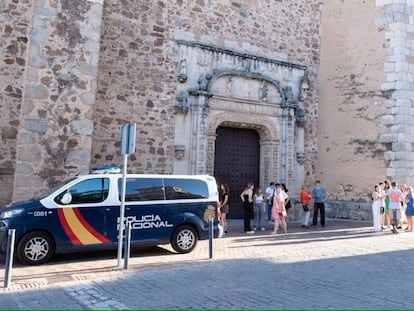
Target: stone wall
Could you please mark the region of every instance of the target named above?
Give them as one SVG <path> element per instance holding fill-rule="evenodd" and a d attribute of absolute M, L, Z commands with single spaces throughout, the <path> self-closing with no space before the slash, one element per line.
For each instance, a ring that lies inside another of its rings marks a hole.
<path fill-rule="evenodd" d="M 386 163 L 383 155 L 387 150 L 379 135 L 389 133 L 389 127 L 381 120 L 388 109 L 387 103 L 391 97 L 391 93 L 383 88 L 382 84 L 385 80 L 384 65 L 386 58 L 384 47 L 384 28 L 376 26 L 376 21 L 383 13 L 382 7 L 376 7 L 374 1 L 348 0 L 346 1 L 325 1 L 322 13 L 322 38 L 321 63 L 319 79 L 320 83 L 320 104 L 318 114 L 318 158 L 315 175 L 324 185 L 331 194 L 331 198 L 336 200 L 369 201 L 372 193 L 374 184 L 385 179 L 387 175 Z"/>
<path fill-rule="evenodd" d="M 185 40 L 256 57 L 302 64 L 307 68 L 310 85 L 308 96 L 302 103 L 307 115 L 307 126 L 304 134 L 305 176 L 313 181 L 314 165 L 317 155 L 318 72 L 320 61 L 320 26 L 321 0 L 297 1 L 249 0 L 221 1 L 199 0 L 155 1 L 49 0 L 21 1 L 7 0 L 0 4 L 3 13 L 0 17 L 1 42 L 0 87 L 0 124 L 2 139 L 0 162 L 1 203 L 30 197 L 80 171 L 85 171 L 98 164 L 122 163 L 120 152 L 120 127 L 127 122 L 138 123 L 136 153 L 130 156 L 129 169 L 137 173 L 173 173 L 175 154 L 174 120 L 177 114 L 176 105 L 179 77 L 178 40 Z"/>
<path fill-rule="evenodd" d="M 24 199 L 38 193 L 40 189 L 48 188 L 79 171 L 89 170 L 92 140 L 94 107 L 96 88 L 96 81 L 102 10 L 102 5 L 99 0 L 77 1 L 61 0 L 63 1 L 35 1 L 33 7 L 26 6 L 30 17 L 25 26 L 26 30 L 27 52 L 25 60 L 20 114 L 17 118 L 19 123 L 16 146 L 15 173 L 12 200 Z"/>
<path fill-rule="evenodd" d="M 306 176 L 312 176 L 313 172 L 312 162 L 316 157 L 316 114 L 318 103 L 316 78 L 319 65 L 320 35 L 319 28 L 321 1 L 294 2 L 290 1 L 202 1 L 156 1 L 105 1 L 101 47 L 98 89 L 92 164 L 122 163 L 119 151 L 119 128 L 127 122 L 136 122 L 138 127 L 137 136 L 137 152 L 130 157 L 129 166 L 130 171 L 152 173 L 171 173 L 174 169 L 174 124 L 179 68 L 179 49 L 178 40 L 184 40 L 231 50 L 238 53 L 296 62 L 308 66 L 311 89 L 308 99 L 303 103 L 308 114 L 308 125 L 306 133 Z"/>
<path fill-rule="evenodd" d="M 28 26 L 31 19 L 32 5 L 32 1 L 19 1 L 5 0 L 0 2 L 0 34 L 1 38 L 0 43 L 0 133 L 1 137 L 0 152 L 0 205 L 10 201 L 12 197 L 13 189 L 14 176 L 16 165 L 16 143 L 20 125 L 20 117 L 26 67 L 28 32 Z"/>
<path fill-rule="evenodd" d="M 414 5 L 411 0 L 342 1 L 236 0 L 232 1 L 190 0 L 163 1 L 67 0 L 5 0 L 0 3 L 0 127 L 2 142 L 0 149 L 0 203 L 26 198 L 78 172 L 102 164 L 122 164 L 120 149 L 120 128 L 127 122 L 138 123 L 136 153 L 129 157 L 129 170 L 138 173 L 182 173 L 194 170 L 176 162 L 177 135 L 175 125 L 181 116 L 176 108 L 180 87 L 180 40 L 231 52 L 222 55 L 246 55 L 246 59 L 260 58 L 300 64 L 307 68 L 310 83 L 309 95 L 302 103 L 307 120 L 304 132 L 291 132 L 304 142 L 304 148 L 300 151 L 305 183 L 311 187 L 315 178 L 321 179 L 333 198 L 346 208 L 336 210 L 340 215 L 347 210 L 349 217 L 358 217 L 352 202 L 369 202 L 373 184 L 388 177 L 402 182 L 413 183 L 413 131 L 412 121 Z M 290 176 L 294 183 L 302 178 Z M 198 87 L 195 81 L 186 88 Z M 211 134 L 207 143 L 215 142 Z M 195 58 L 194 63 L 206 61 Z M 208 64 L 202 68 L 213 68 Z"/>
<path fill-rule="evenodd" d="M 373 216 L 372 213 L 372 202 L 360 201 L 350 201 L 334 200 L 330 200 L 325 203 L 325 217 L 329 219 L 329 218 L 338 219 L 349 219 L 365 221 L 372 221 Z M 303 218 L 303 209 L 300 203 L 296 202 L 293 206 L 288 213 L 289 220 L 293 222 L 302 222 Z M 312 223 L 313 211 L 313 204 L 311 204 L 310 224 Z M 318 217 L 318 224 L 320 223 Z"/>

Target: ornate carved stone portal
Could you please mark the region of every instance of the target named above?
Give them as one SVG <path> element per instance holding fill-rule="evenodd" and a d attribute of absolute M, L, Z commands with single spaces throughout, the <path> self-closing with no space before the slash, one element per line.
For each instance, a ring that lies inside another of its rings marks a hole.
<path fill-rule="evenodd" d="M 303 182 L 304 128 L 306 124 L 306 116 L 301 101 L 306 97 L 307 85 L 306 67 L 298 64 L 261 57 L 192 42 L 177 41 L 178 56 L 177 63 L 177 88 L 176 92 L 175 145 L 181 146 L 182 156 L 176 158 L 173 171 L 178 174 L 209 174 L 213 175 L 216 131 L 219 126 L 254 129 L 260 135 L 260 185 L 265 186 L 271 181 L 282 181 L 297 194 Z M 185 80 L 183 65 L 185 64 Z"/>

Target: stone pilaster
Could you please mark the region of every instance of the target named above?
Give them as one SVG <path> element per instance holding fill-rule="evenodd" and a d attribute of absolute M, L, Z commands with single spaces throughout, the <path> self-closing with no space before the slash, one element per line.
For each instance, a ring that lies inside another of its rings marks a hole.
<path fill-rule="evenodd" d="M 377 0 L 375 5 L 383 7 L 384 14 L 377 21 L 377 25 L 386 29 L 384 38 L 388 45 L 387 50 L 388 62 L 384 64 L 384 70 L 386 73 L 386 80 L 381 86 L 381 90 L 392 92 L 392 98 L 386 101 L 386 107 L 388 112 L 382 117 L 382 124 L 390 128 L 390 132 L 380 136 L 380 141 L 388 147 L 384 157 L 387 164 L 386 175 L 391 179 L 399 181 L 401 183 L 414 184 L 414 152 L 413 148 L 414 142 L 414 36 L 414 2 L 409 0 L 407 1 Z"/>
<path fill-rule="evenodd" d="M 93 115 L 96 92 L 96 85 L 98 68 L 103 0 L 91 0 L 75 1 L 64 0 L 60 1 L 35 1 L 31 14 L 32 18 L 28 26 L 28 51 L 26 61 L 26 73 L 22 98 L 22 106 L 20 118 L 20 126 L 17 143 L 16 167 L 14 185 L 13 200 L 27 198 L 38 192 L 40 188 L 49 188 L 58 181 L 78 172 L 89 170 L 92 144 L 93 124 Z"/>

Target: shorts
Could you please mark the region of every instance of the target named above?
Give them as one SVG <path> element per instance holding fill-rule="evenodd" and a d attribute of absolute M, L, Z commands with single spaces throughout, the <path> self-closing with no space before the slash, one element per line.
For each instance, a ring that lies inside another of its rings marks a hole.
<path fill-rule="evenodd" d="M 229 212 L 229 204 L 226 204 L 221 207 L 221 212 L 225 214 L 228 214 Z"/>
<path fill-rule="evenodd" d="M 390 209 L 389 211 L 391 215 L 391 219 L 393 216 L 393 212 L 396 211 L 397 219 L 400 219 L 401 217 L 401 212 L 400 208 L 395 209 L 391 208 Z"/>

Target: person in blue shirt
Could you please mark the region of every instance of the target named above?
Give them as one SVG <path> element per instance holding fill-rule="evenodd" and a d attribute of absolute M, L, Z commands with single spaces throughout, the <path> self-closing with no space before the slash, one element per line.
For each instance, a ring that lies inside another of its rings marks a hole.
<path fill-rule="evenodd" d="M 328 195 L 328 194 L 325 189 L 321 184 L 320 180 L 316 180 L 315 185 L 312 191 L 312 196 L 314 200 L 313 219 L 313 226 L 317 225 L 318 213 L 320 210 L 320 223 L 323 228 L 325 225 L 325 200 Z"/>

